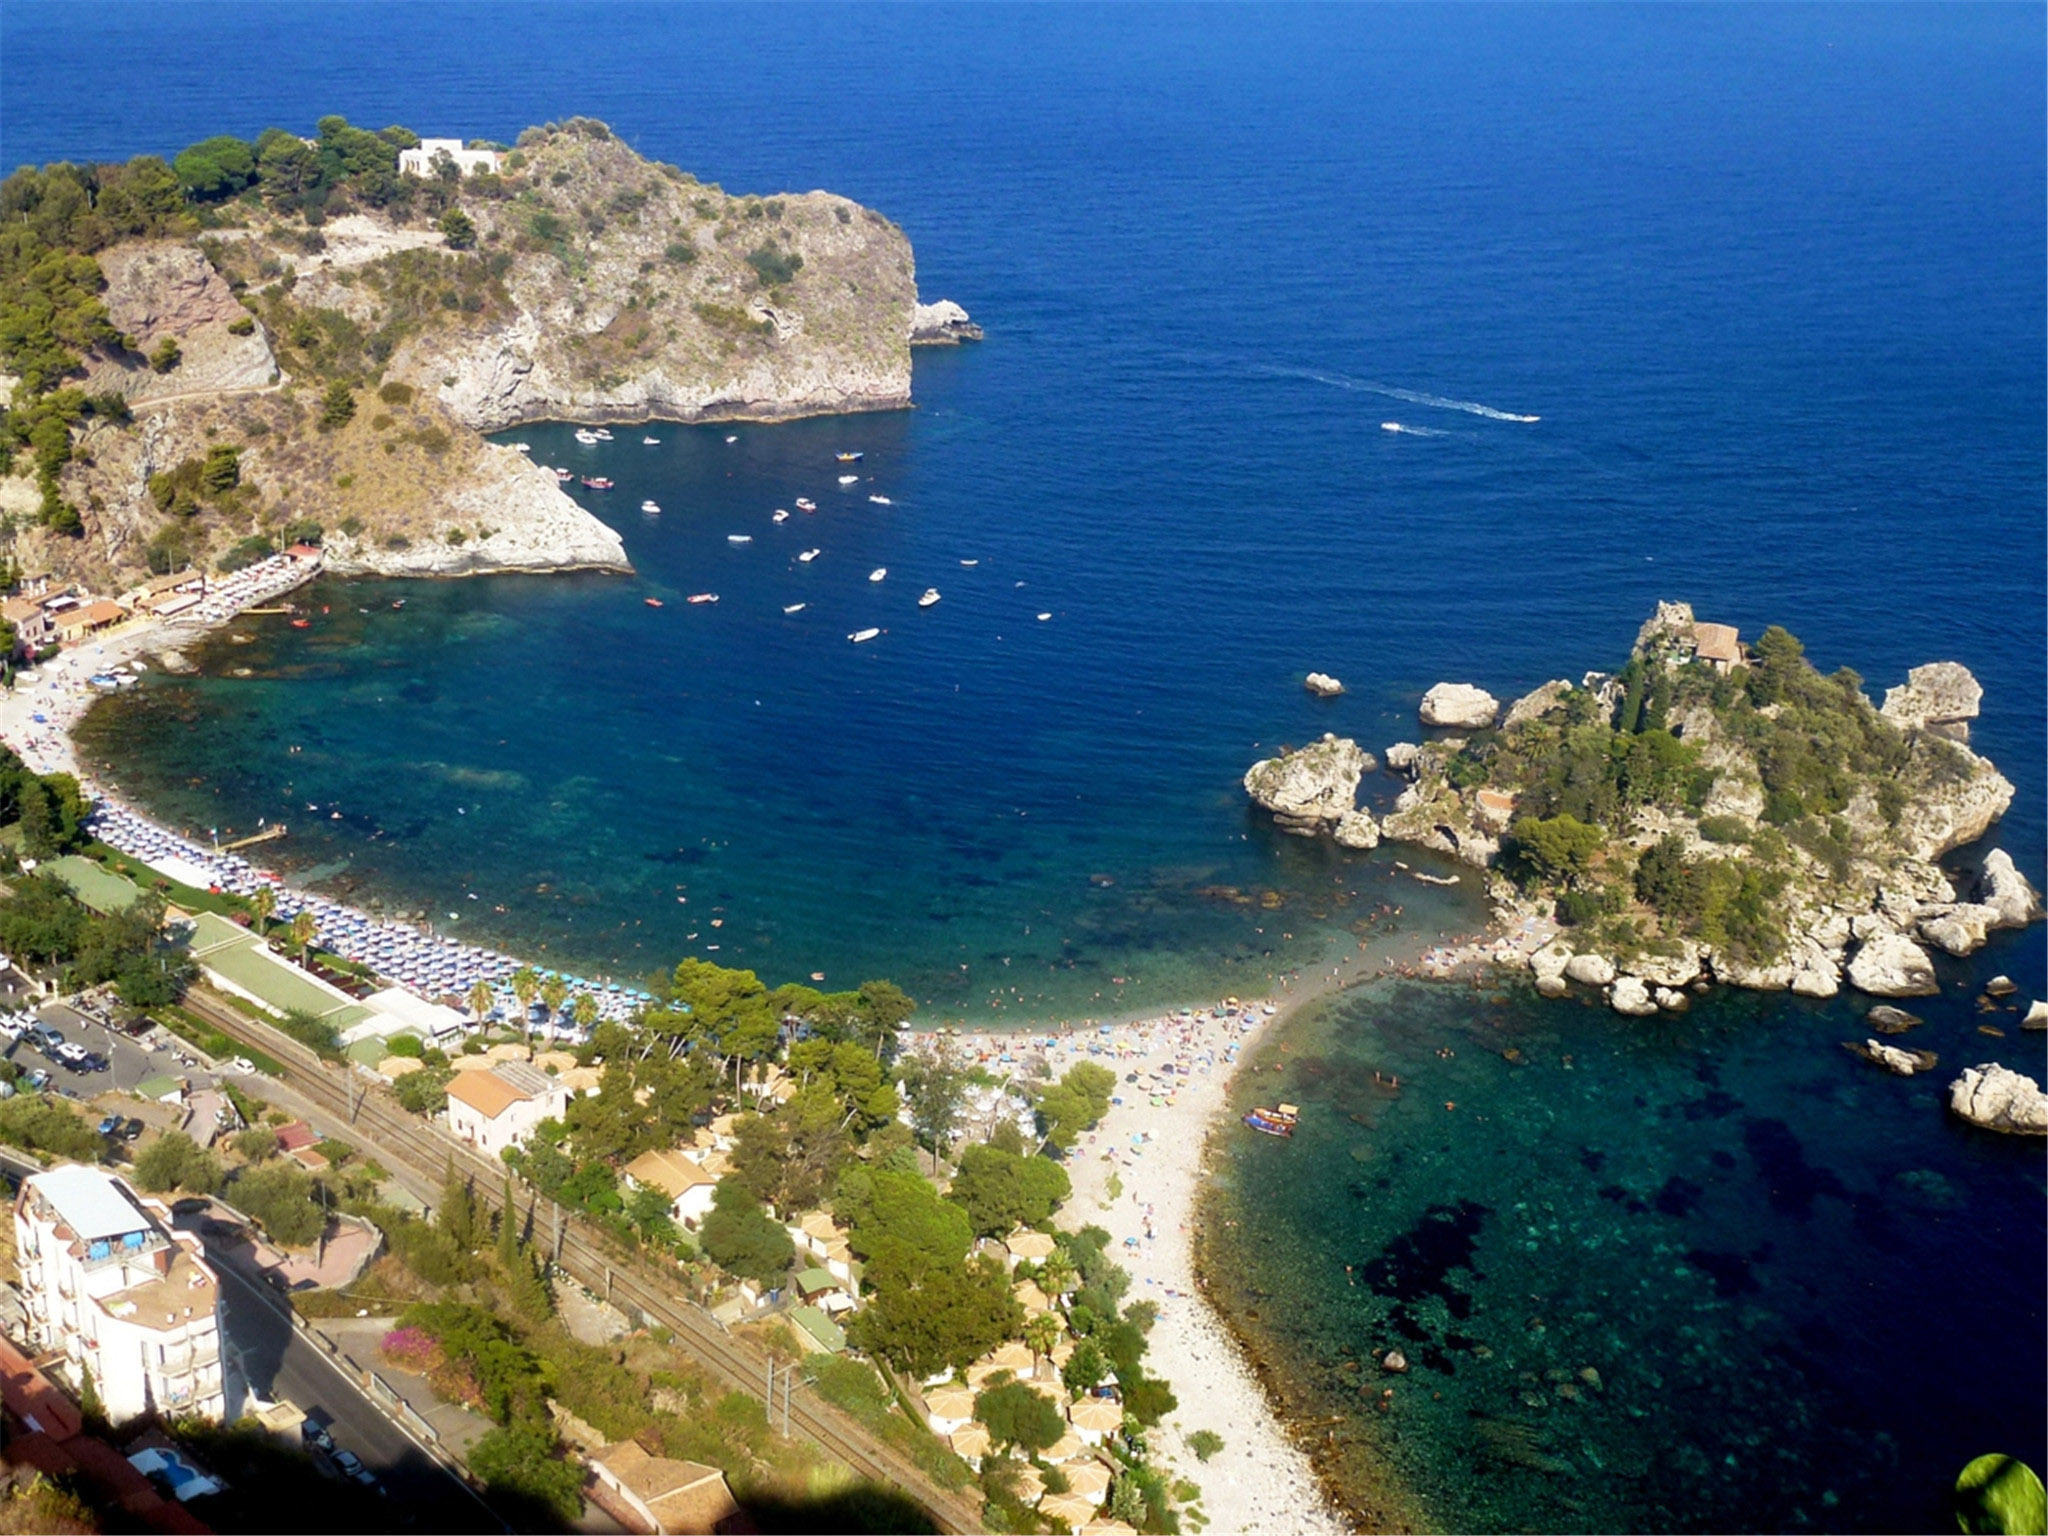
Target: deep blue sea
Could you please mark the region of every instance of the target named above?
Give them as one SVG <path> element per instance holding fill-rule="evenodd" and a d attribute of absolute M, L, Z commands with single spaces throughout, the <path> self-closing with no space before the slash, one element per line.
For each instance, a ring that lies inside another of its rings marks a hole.
<path fill-rule="evenodd" d="M 2039 7 L 127 5 L 90 28 L 63 6 L 9 3 L 0 18 L 0 158 L 119 157 L 320 116 L 511 140 L 525 124 L 587 113 L 650 154 L 741 192 L 831 188 L 882 209 L 911 236 L 923 295 L 960 300 L 989 331 L 981 346 L 917 355 L 914 411 L 775 427 L 665 428 L 582 451 L 557 427 L 522 429 L 537 458 L 613 475 L 621 489 L 588 504 L 621 529 L 640 576 L 325 586 L 325 618 L 304 633 L 248 621 L 228 675 L 152 688 L 94 729 L 122 789 L 188 826 L 292 819 L 291 857 L 343 888 L 592 968 L 639 972 L 689 951 L 786 977 L 894 975 L 940 1016 L 1024 1019 L 1241 991 L 1329 958 L 1382 900 L 1430 934 L 1471 915 L 1391 865 L 1273 836 L 1245 811 L 1238 775 L 1272 747 L 1335 728 L 1377 749 L 1413 733 L 1417 696 L 1442 677 L 1512 693 L 1616 661 L 1660 597 L 1754 632 L 1777 621 L 1879 691 L 1921 660 L 1963 660 L 1988 690 L 1974 739 L 2020 787 L 1997 840 L 2041 883 L 2048 803 L 2044 16 Z M 1591 1313 L 1576 1357 L 1445 1376 L 1443 1404 L 1488 1418 L 1555 1390 L 1542 1371 L 1638 1360 L 1640 1392 L 1599 1435 L 1492 1428 L 1483 1458 L 1465 1421 L 1360 1414 L 1358 1433 L 1449 1525 L 1912 1528 L 1929 1522 L 1964 1437 L 2044 1459 L 2042 1161 L 2038 1150 L 1959 1135 L 1926 1085 L 1876 1083 L 1839 1048 L 1850 1013 L 1725 999 L 1645 1042 L 1611 1019 L 1511 1001 L 1486 1014 L 1598 1069 L 1488 1073 L 1461 1047 L 1456 1118 L 1377 1117 L 1368 1156 L 1420 1171 L 1361 1197 L 1351 1150 L 1293 1168 L 1290 1198 L 1251 1203 L 1265 1249 L 1399 1258 L 1430 1202 L 1486 1206 L 1475 1241 L 1516 1246 L 1468 1282 L 1481 1303 Z M 1303 1029 L 1335 1058 L 1485 1028 L 1456 992 L 1415 1003 L 1368 992 Z M 1310 1363 L 1345 1331 L 1376 1339 L 1320 1271 L 1295 1292 L 1273 1355 Z M 1982 1038 L 1959 1016 L 1941 1050 L 2042 1071 L 2040 1036 Z M 1626 1145 L 1626 1168 L 1539 1197 L 1528 1178 Z M 1774 1206 L 1789 1135 L 1821 1181 L 1804 1216 Z M 2041 988 L 2040 928 L 2002 945 L 1993 963 Z M 1688 1119 L 1714 1071 L 1741 1108 Z M 862 485 L 835 487 L 837 449 L 863 449 Z M 1351 691 L 1319 705 L 1299 679 L 1334 671 Z M 1745 1467 L 1745 1434 L 1804 1471 Z M 820 513 L 773 526 L 799 494 Z"/>

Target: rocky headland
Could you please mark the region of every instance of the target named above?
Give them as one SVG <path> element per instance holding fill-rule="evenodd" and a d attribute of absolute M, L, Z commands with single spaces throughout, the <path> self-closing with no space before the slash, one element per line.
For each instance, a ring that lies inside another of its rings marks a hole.
<path fill-rule="evenodd" d="M 1245 789 L 1285 830 L 1369 849 L 1381 840 L 1429 848 L 1486 871 L 1490 897 L 1505 927 L 1533 918 L 1555 922 L 1559 933 L 1524 962 L 1544 995 L 1594 988 L 1619 1012 L 1639 1016 L 1685 1009 L 1692 991 L 1713 982 L 1827 998 L 1847 987 L 1877 998 L 1911 997 L 1939 991 L 1936 955 L 1969 955 L 1994 931 L 2030 924 L 2043 912 L 2037 891 L 2002 849 L 1945 868 L 1942 857 L 1983 838 L 2012 801 L 2014 786 L 1964 743 L 1983 693 L 1965 667 L 1948 661 L 1917 668 L 1876 707 L 1853 672 L 1817 673 L 1794 637 L 1774 627 L 1745 648 L 1730 627 L 1698 623 L 1687 604 L 1663 604 L 1642 628 L 1621 672 L 1547 683 L 1507 707 L 1473 684 L 1441 683 L 1422 699 L 1420 721 L 1452 733 L 1387 748 L 1386 766 L 1404 782 L 1383 817 L 1358 805 L 1357 789 L 1374 762 L 1356 743 L 1335 735 L 1253 765 Z"/>
<path fill-rule="evenodd" d="M 827 192 L 744 197 L 643 157 L 589 118 L 529 130 L 488 169 L 398 176 L 403 129 L 373 135 L 326 118 L 295 171 L 291 136 L 260 139 L 242 191 L 131 219 L 129 234 L 75 205 L 66 176 L 28 171 L 9 181 L 9 209 L 26 207 L 45 248 L 89 265 L 76 297 L 88 319 L 53 339 L 75 350 L 63 376 L 0 381 L 71 427 L 67 453 L 21 454 L 0 482 L 0 511 L 14 514 L 18 562 L 102 590 L 122 590 L 151 572 L 246 558 L 258 545 L 316 538 L 334 571 L 410 575 L 629 567 L 619 537 L 565 494 L 550 474 L 481 434 L 541 419 L 586 422 L 766 420 L 909 405 L 911 345 L 979 339 L 980 330 L 957 303 L 918 304 L 911 244 L 883 214 Z M 173 197 L 160 160 L 99 169 L 100 183 Z M 330 149 L 349 169 L 316 193 L 304 187 Z M 231 485 L 201 469 L 223 449 L 235 450 Z M 26 265 L 4 275 L 19 299 L 39 282 Z"/>

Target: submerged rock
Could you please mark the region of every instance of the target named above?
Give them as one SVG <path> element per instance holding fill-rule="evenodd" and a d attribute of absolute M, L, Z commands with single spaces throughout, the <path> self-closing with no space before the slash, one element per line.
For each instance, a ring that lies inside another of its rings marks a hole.
<path fill-rule="evenodd" d="M 1889 1045 L 1873 1038 L 1860 1043 L 1845 1042 L 1845 1048 L 1875 1065 L 1881 1066 L 1899 1076 L 1912 1076 L 1935 1065 L 1937 1060 L 1932 1053 L 1912 1051 Z"/>
<path fill-rule="evenodd" d="M 1900 1034 L 1925 1022 L 1920 1016 L 1894 1006 L 1881 1004 L 1872 1007 L 1866 1015 L 1866 1020 L 1872 1028 L 1883 1034 Z"/>
<path fill-rule="evenodd" d="M 2035 1080 L 1997 1064 L 1983 1064 L 1967 1069 L 1950 1087 L 1950 1108 L 1955 1114 L 1983 1128 L 2010 1134 L 2048 1135 L 2048 1098 Z"/>
<path fill-rule="evenodd" d="M 1904 935 L 1891 931 L 1880 931 L 1865 939 L 1849 963 L 1848 976 L 1850 984 L 1866 994 L 1883 997 L 1899 997 L 1937 994 L 1939 990 L 1932 961 L 1925 950 Z"/>
<path fill-rule="evenodd" d="M 1985 986 L 1984 990 L 1987 995 L 1994 998 L 2009 996 L 2018 990 L 2017 985 L 2007 976 L 2000 974 L 1992 978 Z"/>
<path fill-rule="evenodd" d="M 1423 697 L 1420 708 L 1420 718 L 1423 724 L 1435 727 L 1482 729 L 1493 724 L 1499 713 L 1499 703 L 1492 695 L 1473 685 L 1445 682 L 1433 686 Z"/>

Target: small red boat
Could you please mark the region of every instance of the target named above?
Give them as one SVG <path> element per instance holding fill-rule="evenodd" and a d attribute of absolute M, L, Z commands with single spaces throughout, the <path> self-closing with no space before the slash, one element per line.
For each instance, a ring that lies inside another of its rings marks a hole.
<path fill-rule="evenodd" d="M 304 629 L 309 627 L 310 621 L 304 618 L 295 618 L 290 621 L 293 627 Z"/>
<path fill-rule="evenodd" d="M 1281 1138 L 1292 1138 L 1299 1124 L 1299 1110 L 1294 1104 L 1281 1103 L 1273 1108 L 1257 1107 L 1243 1116 L 1243 1124 L 1260 1133 Z"/>

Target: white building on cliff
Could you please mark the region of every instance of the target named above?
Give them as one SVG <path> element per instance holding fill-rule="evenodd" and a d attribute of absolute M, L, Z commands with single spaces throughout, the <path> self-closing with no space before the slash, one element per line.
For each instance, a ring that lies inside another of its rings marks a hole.
<path fill-rule="evenodd" d="M 89 1376 L 110 1420 L 118 1423 L 149 1410 L 219 1419 L 226 1417 L 226 1392 L 221 1351 L 218 1278 L 202 1258 L 197 1238 L 170 1230 L 166 1207 L 140 1198 L 119 1176 L 83 1165 L 65 1165 L 24 1179 L 15 1205 L 15 1239 L 30 1340 L 40 1349 L 62 1352 L 73 1378 Z"/>
<path fill-rule="evenodd" d="M 465 175 L 483 172 L 496 173 L 501 169 L 502 156 L 495 150 L 474 150 L 465 148 L 462 140 L 449 138 L 426 138 L 416 147 L 400 151 L 399 174 L 408 174 L 427 179 L 436 176 L 435 160 L 444 155 Z"/>

